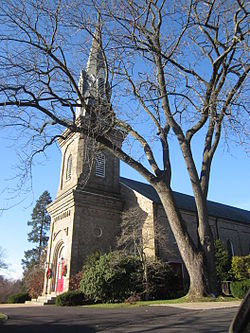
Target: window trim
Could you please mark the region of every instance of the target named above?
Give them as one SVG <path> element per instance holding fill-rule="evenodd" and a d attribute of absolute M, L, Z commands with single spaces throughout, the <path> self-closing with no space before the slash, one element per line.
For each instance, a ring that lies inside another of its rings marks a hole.
<path fill-rule="evenodd" d="M 234 257 L 235 256 L 235 252 L 233 243 L 231 239 L 227 239 L 227 243 L 226 243 L 228 255 L 231 257 Z"/>

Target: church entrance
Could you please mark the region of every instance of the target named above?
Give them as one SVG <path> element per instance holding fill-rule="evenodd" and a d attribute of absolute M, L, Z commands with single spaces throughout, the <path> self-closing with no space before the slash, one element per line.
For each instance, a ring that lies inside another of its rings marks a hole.
<path fill-rule="evenodd" d="M 56 289 L 55 287 L 56 292 L 63 292 L 63 290 L 64 284 L 63 286 L 64 281 L 64 277 L 66 268 L 65 261 L 65 247 L 63 247 L 59 250 L 57 259 L 56 276 Z"/>

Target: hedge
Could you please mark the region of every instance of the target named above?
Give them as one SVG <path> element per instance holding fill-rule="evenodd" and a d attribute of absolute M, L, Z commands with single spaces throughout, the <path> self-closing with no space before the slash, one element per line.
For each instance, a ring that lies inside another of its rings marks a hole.
<path fill-rule="evenodd" d="M 234 297 L 243 299 L 247 293 L 250 288 L 250 279 L 246 279 L 248 280 L 237 281 L 231 282 L 230 287 L 231 292 Z"/>
<path fill-rule="evenodd" d="M 31 300 L 31 298 L 27 292 L 22 292 L 24 293 L 13 294 L 15 295 L 10 295 L 8 298 L 8 303 L 25 303 L 25 301 L 27 301 Z"/>
<path fill-rule="evenodd" d="M 59 306 L 74 306 L 81 305 L 85 304 L 85 299 L 84 294 L 80 291 L 77 290 L 73 291 L 69 291 L 61 294 L 56 297 L 56 305 Z"/>

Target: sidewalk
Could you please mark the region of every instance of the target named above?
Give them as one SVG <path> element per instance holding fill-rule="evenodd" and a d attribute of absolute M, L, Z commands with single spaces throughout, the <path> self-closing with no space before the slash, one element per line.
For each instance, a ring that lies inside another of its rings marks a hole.
<path fill-rule="evenodd" d="M 195 310 L 218 309 L 228 308 L 239 307 L 241 303 L 241 301 L 234 301 L 230 302 L 199 302 L 189 303 L 169 304 L 153 304 L 149 306 L 160 306 L 175 307 L 183 309 Z"/>
<path fill-rule="evenodd" d="M 17 303 L 13 304 L 3 303 L 5 304 L 0 304 L 0 311 L 2 307 L 3 308 L 13 308 L 28 307 L 37 307 L 37 305 L 30 305 L 23 303 Z"/>

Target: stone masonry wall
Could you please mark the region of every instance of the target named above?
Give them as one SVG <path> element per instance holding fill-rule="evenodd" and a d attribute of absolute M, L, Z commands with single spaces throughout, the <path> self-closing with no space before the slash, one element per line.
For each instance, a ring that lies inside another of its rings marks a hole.
<path fill-rule="evenodd" d="M 102 254 L 115 248 L 116 244 L 116 238 L 120 228 L 122 205 L 121 201 L 118 197 L 107 196 L 91 193 L 84 191 L 74 191 L 75 205 L 75 212 L 73 232 L 73 237 L 71 259 L 71 274 L 75 274 L 81 270 L 87 256 L 97 251 Z"/>

